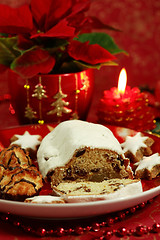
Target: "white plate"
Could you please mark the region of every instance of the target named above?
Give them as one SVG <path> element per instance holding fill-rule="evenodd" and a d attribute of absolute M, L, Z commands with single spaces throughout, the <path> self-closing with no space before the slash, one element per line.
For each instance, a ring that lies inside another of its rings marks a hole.
<path fill-rule="evenodd" d="M 41 218 L 75 218 L 86 217 L 104 214 L 121 210 L 131 207 L 146 201 L 160 194 L 160 186 L 154 188 L 137 195 L 129 197 L 119 199 L 111 200 L 106 200 L 91 202 L 79 203 L 57 204 L 35 204 L 19 202 L 7 200 L 0 200 L 0 212 L 10 212 L 10 213 L 22 216 L 36 217 Z"/>
<path fill-rule="evenodd" d="M 146 181 L 145 184 L 146 187 L 144 192 L 141 193 L 134 196 L 112 200 L 104 200 L 91 202 L 79 203 L 55 204 L 42 204 L 28 203 L 6 200 L 0 199 L 0 212 L 9 212 L 16 215 L 32 217 L 39 218 L 59 218 L 57 219 L 87 217 L 99 215 L 113 212 L 129 208 L 146 201 L 160 194 L 160 176 L 152 181 Z M 9 144 L 9 139 L 15 134 L 23 134 L 26 130 L 33 134 L 40 134 L 44 136 L 51 130 L 53 129 L 55 125 L 51 126 L 52 125 L 45 125 L 45 124 L 41 126 L 31 125 L 14 128 L 0 130 L 0 136 L 1 144 L 7 147 Z M 108 126 L 119 140 L 120 141 L 127 135 L 135 135 L 136 131 L 120 127 Z M 160 139 L 154 136 L 155 144 L 154 148 L 154 152 L 160 152 Z"/>

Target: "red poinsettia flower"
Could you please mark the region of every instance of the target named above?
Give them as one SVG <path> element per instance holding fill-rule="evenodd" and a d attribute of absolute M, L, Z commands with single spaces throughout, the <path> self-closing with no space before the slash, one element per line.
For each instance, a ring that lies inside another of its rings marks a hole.
<path fill-rule="evenodd" d="M 86 13 L 89 8 L 91 0 L 31 0 L 21 6 L 16 6 L 16 7 L 0 4 L 0 30 L 1 34 L 0 43 L 0 64 L 4 64 L 8 66 L 23 77 L 29 78 L 39 73 L 58 72 L 63 72 L 66 65 L 69 66 L 71 62 L 76 68 L 78 60 L 80 66 L 86 65 L 96 67 L 111 61 L 115 60 L 114 54 L 119 53 L 124 51 L 120 49 L 108 35 L 102 36 L 100 32 L 95 33 L 95 35 L 86 35 L 81 33 L 88 31 L 90 34 L 95 26 L 97 29 L 104 28 L 116 29 L 102 23 L 94 17 L 88 16 Z M 107 37 L 107 46 L 105 43 Z"/>
<path fill-rule="evenodd" d="M 69 48 L 68 52 L 70 56 L 76 60 L 79 60 L 87 63 L 96 65 L 97 64 L 103 63 L 108 61 L 115 60 L 116 58 L 106 50 L 99 45 L 97 44 L 89 44 L 89 42 L 86 42 L 82 43 L 76 40 L 73 40 L 69 46 Z"/>

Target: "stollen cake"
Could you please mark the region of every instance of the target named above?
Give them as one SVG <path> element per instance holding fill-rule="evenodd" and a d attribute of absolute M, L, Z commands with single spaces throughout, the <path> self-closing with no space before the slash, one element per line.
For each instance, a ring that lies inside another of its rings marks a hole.
<path fill-rule="evenodd" d="M 120 178 L 118 179 L 127 178 L 132 178 L 133 176 L 132 171 L 130 165 L 129 159 L 125 158 L 120 144 L 111 131 L 106 127 L 102 125 L 98 124 L 91 123 L 79 120 L 69 120 L 63 122 L 56 126 L 56 128 L 44 137 L 41 143 L 37 153 L 37 159 L 40 170 L 44 179 L 50 179 L 53 185 L 57 185 L 61 182 L 71 180 L 79 180 L 92 181 L 99 182 L 107 179 Z"/>
<path fill-rule="evenodd" d="M 140 180 L 126 179 L 111 179 L 109 180 L 105 180 L 101 182 L 88 182 L 90 181 L 78 182 L 74 181 L 70 182 L 65 182 L 61 183 L 57 186 L 53 186 L 53 193 L 65 199 L 66 202 L 84 202 L 88 201 L 107 200 L 121 198 L 127 197 L 129 196 L 133 196 L 142 192 L 143 191 L 141 182 Z"/>

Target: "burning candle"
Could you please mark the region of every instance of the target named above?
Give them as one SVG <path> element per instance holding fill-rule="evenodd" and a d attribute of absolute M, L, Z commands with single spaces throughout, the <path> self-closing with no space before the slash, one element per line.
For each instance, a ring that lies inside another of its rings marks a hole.
<path fill-rule="evenodd" d="M 127 76 L 125 68 L 123 68 L 120 73 L 119 77 L 118 86 L 118 91 L 120 94 L 124 94 L 127 82 Z"/>
<path fill-rule="evenodd" d="M 134 129 L 140 131 L 148 129 L 152 129 L 156 126 L 154 120 L 155 116 L 152 109 L 148 106 L 148 102 L 144 94 L 140 92 L 139 88 L 136 87 L 132 88 L 129 86 L 127 86 L 127 74 L 125 69 L 123 68 L 119 74 L 118 87 L 114 87 L 109 90 L 104 90 L 103 97 L 100 102 L 98 113 L 98 122 L 103 124 L 107 124 L 121 126 Z"/>

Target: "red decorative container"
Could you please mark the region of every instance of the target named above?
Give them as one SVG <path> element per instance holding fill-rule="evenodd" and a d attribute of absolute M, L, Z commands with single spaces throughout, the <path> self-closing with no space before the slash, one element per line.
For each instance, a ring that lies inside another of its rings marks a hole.
<path fill-rule="evenodd" d="M 113 95 L 117 88 L 113 88 L 108 91 L 104 91 L 104 95 L 102 99 L 100 101 L 97 116 L 98 114 L 98 122 L 102 124 L 107 124 L 124 127 L 133 129 L 138 131 L 142 131 L 154 129 L 156 127 L 155 124 L 155 113 L 153 109 L 148 105 L 148 99 L 146 99 L 144 94 L 143 92 L 141 93 L 139 89 L 135 87 L 136 88 L 132 88 L 132 89 L 128 86 L 124 95 L 117 99 L 113 98 Z"/>
<path fill-rule="evenodd" d="M 144 93 L 140 92 L 140 89 L 136 87 L 132 88 L 129 86 L 127 86 L 127 76 L 125 68 L 122 68 L 119 77 L 118 84 L 118 88 L 114 87 L 109 90 L 104 91 L 103 97 L 100 101 L 98 112 L 98 122 L 102 124 L 108 124 L 113 125 L 130 128 L 135 130 L 140 131 L 150 130 L 155 128 L 155 112 L 148 104 L 148 100 L 145 96 Z"/>
<path fill-rule="evenodd" d="M 87 69 L 87 70 L 75 73 L 63 74 L 54 74 L 38 75 L 31 79 L 23 79 L 19 76 L 12 73 L 9 79 L 9 84 L 11 93 L 12 103 L 19 120 L 19 124 L 24 124 L 37 123 L 41 124 L 46 123 L 55 123 L 70 119 L 80 119 L 85 120 L 87 116 L 91 102 L 92 98 L 93 88 L 94 82 L 93 69 Z"/>

